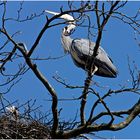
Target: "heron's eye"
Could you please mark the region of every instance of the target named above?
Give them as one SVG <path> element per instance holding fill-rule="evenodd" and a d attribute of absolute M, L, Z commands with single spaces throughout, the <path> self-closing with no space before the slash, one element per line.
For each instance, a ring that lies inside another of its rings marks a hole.
<path fill-rule="evenodd" d="M 18 110 L 17 106 L 16 108 L 15 106 L 15 110 Z"/>
<path fill-rule="evenodd" d="M 65 29 L 66 30 L 69 28 L 66 26 Z"/>

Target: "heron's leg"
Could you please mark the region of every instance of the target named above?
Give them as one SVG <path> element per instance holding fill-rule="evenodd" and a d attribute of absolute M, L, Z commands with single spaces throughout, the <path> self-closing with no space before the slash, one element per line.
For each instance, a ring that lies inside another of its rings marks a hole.
<path fill-rule="evenodd" d="M 98 70 L 98 67 L 96 66 L 94 66 L 94 70 L 90 72 L 91 71 L 88 71 L 88 75 L 85 81 L 85 85 L 90 85 L 92 81 L 92 78 L 97 70 Z"/>
<path fill-rule="evenodd" d="M 93 76 L 98 69 L 98 67 L 96 66 L 94 66 L 94 70 L 93 70 L 91 75 Z"/>

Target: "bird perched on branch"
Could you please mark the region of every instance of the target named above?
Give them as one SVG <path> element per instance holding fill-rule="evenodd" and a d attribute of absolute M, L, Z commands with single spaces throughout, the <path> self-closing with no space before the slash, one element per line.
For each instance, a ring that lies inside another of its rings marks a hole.
<path fill-rule="evenodd" d="M 71 15 L 67 14 L 64 14 L 59 17 L 60 18 L 61 18 L 69 22 L 67 26 L 63 28 L 61 38 L 62 43 L 65 53 L 69 53 L 71 56 L 76 66 L 77 66 L 85 70 L 85 71 L 89 71 L 91 70 L 91 66 L 94 67 L 94 71 L 92 72 L 96 75 L 104 77 L 108 77 L 113 78 L 117 77 L 117 70 L 113 63 L 113 62 L 106 52 L 105 52 L 103 48 L 99 46 L 96 57 L 93 60 L 93 55 L 95 46 L 96 44 L 87 39 L 72 39 L 70 36 L 76 26 L 76 24 L 75 20 Z M 45 12 L 55 15 L 59 15 L 60 13 L 53 12 L 48 10 L 45 10 Z"/>

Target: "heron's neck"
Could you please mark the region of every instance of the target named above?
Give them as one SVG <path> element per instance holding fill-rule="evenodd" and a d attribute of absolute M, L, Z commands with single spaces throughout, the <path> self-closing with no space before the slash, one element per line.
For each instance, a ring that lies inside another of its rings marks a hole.
<path fill-rule="evenodd" d="M 70 51 L 70 49 L 72 42 L 73 39 L 69 36 L 65 36 L 62 32 L 61 39 L 61 40 L 64 50 L 65 53 L 69 53 Z"/>

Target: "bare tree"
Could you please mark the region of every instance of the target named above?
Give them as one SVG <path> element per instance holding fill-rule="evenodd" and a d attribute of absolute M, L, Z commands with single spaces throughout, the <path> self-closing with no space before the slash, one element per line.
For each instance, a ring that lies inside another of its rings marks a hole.
<path fill-rule="evenodd" d="M 93 60 L 94 60 L 97 54 L 99 46 L 103 37 L 104 32 L 105 28 L 108 23 L 112 18 L 121 22 L 131 27 L 134 32 L 135 30 L 135 35 L 139 37 L 140 31 L 140 15 L 139 8 L 134 16 L 130 16 L 122 13 L 121 9 L 125 8 L 128 2 L 126 1 L 113 1 L 101 2 L 97 1 L 93 2 L 88 1 L 86 2 L 78 2 L 80 3 L 79 7 L 75 7 L 74 2 L 68 2 L 69 10 L 64 10 L 62 6 L 60 9 L 60 14 L 50 17 L 46 16 L 45 9 L 43 9 L 41 13 L 35 13 L 23 18 L 22 15 L 24 2 L 19 2 L 19 8 L 17 11 L 17 17 L 7 17 L 8 10 L 7 5 L 10 3 L 5 1 L 0 3 L 0 8 L 2 12 L 1 21 L 0 34 L 1 38 L 0 49 L 0 70 L 1 76 L 5 80 L 0 85 L 2 87 L 8 87 L 6 91 L 2 89 L 1 94 L 2 96 L 7 93 L 19 82 L 26 72 L 30 70 L 42 84 L 51 97 L 52 124 L 51 129 L 51 138 L 70 138 L 81 137 L 86 138 L 86 134 L 91 134 L 94 132 L 107 130 L 111 131 L 115 131 L 120 130 L 126 127 L 139 115 L 140 111 L 140 99 L 131 107 L 129 109 L 117 111 L 113 111 L 108 107 L 106 99 L 111 96 L 111 97 L 117 94 L 128 92 L 134 93 L 140 95 L 140 89 L 139 87 L 140 83 L 140 76 L 138 68 L 136 66 L 132 67 L 129 60 L 128 66 L 132 82 L 130 86 L 121 86 L 121 88 L 116 90 L 110 89 L 102 96 L 93 88 L 95 87 L 91 85 L 94 74 L 93 76 L 89 71 L 87 76 L 83 82 L 84 84 L 83 86 L 69 85 L 64 79 L 58 75 L 54 76 L 54 79 L 65 88 L 74 89 L 82 89 L 81 97 L 70 99 L 60 99 L 53 85 L 51 85 L 46 76 L 44 76 L 36 63 L 36 61 L 61 58 L 62 56 L 54 58 L 50 56 L 46 58 L 36 57 L 32 57 L 45 33 L 49 28 L 53 28 L 62 24 L 67 24 L 67 22 L 58 21 L 57 24 L 53 22 L 64 14 L 71 14 L 74 18 L 78 26 L 82 28 L 86 27 L 88 30 L 88 35 L 89 39 L 93 36 L 92 32 L 95 31 L 94 37 L 96 37 L 96 44 L 94 49 Z M 21 32 L 16 30 L 12 34 L 8 29 L 8 22 L 25 23 L 41 17 L 45 17 L 46 21 L 40 31 L 36 37 L 35 41 L 32 41 L 32 45 L 26 47 L 22 41 L 16 41 L 16 39 Z M 80 106 L 79 110 L 80 114 L 80 122 L 78 117 L 74 118 L 77 115 L 73 115 L 74 121 L 65 123 L 61 121 L 60 116 L 60 111 L 61 112 L 58 108 L 59 101 L 64 101 L 67 100 L 80 101 Z M 91 109 L 88 115 L 90 117 L 85 117 L 85 108 L 87 107 L 88 97 L 89 94 L 98 98 L 90 106 Z M 96 108 L 102 105 L 106 111 L 102 111 L 95 115 Z M 10 61 L 14 62 L 15 69 L 13 71 L 9 70 L 8 65 Z M 103 117 L 110 118 L 110 120 L 103 123 L 96 123 Z M 118 123 L 115 123 L 118 118 L 123 118 L 123 120 Z M 139 43 L 138 37 L 135 37 L 135 40 Z M 96 19 L 93 24 L 92 18 Z M 97 82 L 93 81 L 95 84 Z"/>

